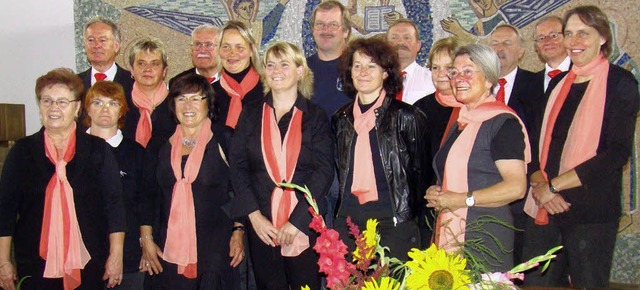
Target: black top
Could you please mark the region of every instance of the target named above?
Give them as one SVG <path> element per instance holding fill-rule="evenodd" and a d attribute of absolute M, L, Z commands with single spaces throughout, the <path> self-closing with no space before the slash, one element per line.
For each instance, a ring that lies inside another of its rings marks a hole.
<path fill-rule="evenodd" d="M 422 98 L 415 102 L 414 106 L 421 110 L 425 115 L 427 119 L 427 123 L 429 126 L 425 127 L 425 134 L 428 135 L 429 157 L 424 158 L 425 160 L 425 176 L 433 185 L 436 180 L 435 173 L 433 172 L 431 163 L 438 150 L 440 149 L 440 145 L 446 133 L 445 130 L 452 113 L 453 109 L 452 107 L 447 107 L 442 105 L 436 100 L 435 93 L 433 93 Z"/>
<path fill-rule="evenodd" d="M 577 224 L 617 222 L 621 212 L 620 196 L 622 189 L 622 169 L 630 157 L 640 96 L 637 82 L 631 73 L 615 65 L 611 65 L 608 72 L 605 104 L 602 128 L 595 157 L 584 162 L 574 168 L 582 184 L 580 187 L 559 191 L 565 200 L 572 204 L 568 212 L 550 216 L 560 223 Z M 546 169 L 552 179 L 557 172 L 558 165 L 559 158 L 551 156 L 561 156 L 562 147 L 555 143 L 566 141 L 566 131 L 575 113 L 569 113 L 581 100 L 581 94 L 577 93 L 580 84 L 572 86 L 570 93 L 558 116 L 550 144 L 549 159 Z M 567 72 L 554 78 L 550 83 L 546 94 L 549 94 Z"/>
<path fill-rule="evenodd" d="M 340 58 L 336 58 L 335 60 L 327 61 L 320 60 L 317 54 L 313 54 L 307 58 L 308 65 L 314 76 L 314 94 L 311 101 L 321 106 L 326 112 L 329 119 L 335 111 L 347 103 L 353 101 L 342 90 L 342 84 L 339 77 L 338 65 Z"/>
<path fill-rule="evenodd" d="M 12 236 L 19 276 L 30 275 L 37 277 L 42 277 L 45 261 L 39 256 L 39 246 L 44 208 L 46 186 L 55 172 L 55 167 L 44 154 L 44 127 L 39 132 L 21 139 L 11 148 L 4 165 L 0 182 L 0 236 Z M 76 152 L 73 158 L 66 166 L 67 177 L 72 188 L 77 219 L 84 243 L 91 256 L 89 264 L 97 263 L 98 267 L 92 266 L 87 268 L 97 269 L 103 272 L 88 274 L 96 276 L 99 282 L 104 272 L 104 263 L 109 253 L 109 233 L 125 232 L 125 210 L 118 166 L 108 145 L 103 139 L 89 135 L 80 130 L 76 130 Z M 85 268 L 83 275 L 87 274 Z"/>
<path fill-rule="evenodd" d="M 214 89 L 219 107 L 219 116 L 218 121 L 225 125 L 229 109 L 231 98 L 224 88 L 221 86 L 221 82 L 217 81 L 212 84 L 213 89 Z M 246 94 L 242 100 L 243 111 L 244 110 L 250 107 L 256 107 L 262 104 L 264 98 L 263 85 L 259 80 L 255 87 Z M 225 70 L 226 73 L 239 83 L 241 82 L 250 70 L 251 66 L 236 74 L 232 74 Z"/>
<path fill-rule="evenodd" d="M 169 110 L 168 97 L 163 102 L 159 104 L 151 114 L 152 128 L 152 136 L 157 136 L 161 138 L 168 139 L 173 133 L 176 127 L 176 123 L 172 118 Z M 125 125 L 122 129 L 124 137 L 135 140 L 137 127 L 140 116 L 140 111 L 133 101 L 129 94 L 127 97 L 127 101 L 129 109 L 125 116 Z"/>
<path fill-rule="evenodd" d="M 271 194 L 276 185 L 268 175 L 263 158 L 261 143 L 262 105 L 243 111 L 232 140 L 229 159 L 231 167 L 231 179 L 236 196 L 232 202 L 231 211 L 234 217 L 245 216 L 259 209 L 265 217 L 271 219 Z M 318 106 L 299 95 L 294 105 L 302 112 L 302 143 L 292 183 L 302 186 L 307 186 L 316 200 L 322 213 L 326 205 L 324 199 L 334 175 L 333 154 L 333 140 L 330 130 L 329 122 L 324 111 Z M 305 234 L 310 234 L 309 224 L 311 220 L 311 216 L 307 210 L 309 206 L 302 193 L 296 192 L 298 203 L 288 221 Z M 279 120 L 279 128 L 287 130 L 292 110 Z M 268 93 L 265 103 L 271 107 L 272 97 Z"/>
<path fill-rule="evenodd" d="M 140 234 L 139 204 L 140 200 L 141 189 L 144 148 L 132 139 L 124 138 L 117 147 L 112 147 L 112 151 L 118 164 L 120 179 L 122 183 L 124 202 L 126 210 L 127 226 L 125 234 L 123 264 L 125 273 L 137 272 L 139 266 L 141 254 L 141 250 L 138 238 Z"/>

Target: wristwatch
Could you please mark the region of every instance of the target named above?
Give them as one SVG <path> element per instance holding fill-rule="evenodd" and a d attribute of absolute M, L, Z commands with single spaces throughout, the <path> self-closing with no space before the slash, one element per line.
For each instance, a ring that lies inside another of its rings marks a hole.
<path fill-rule="evenodd" d="M 551 178 L 548 182 L 549 190 L 551 193 L 555 193 L 553 194 L 560 192 L 555 188 L 556 187 L 552 185 Z"/>
<path fill-rule="evenodd" d="M 467 194 L 467 199 L 466 197 L 465 202 L 466 206 L 471 207 L 473 207 L 475 204 L 475 199 L 473 195 L 473 191 L 469 191 Z"/>

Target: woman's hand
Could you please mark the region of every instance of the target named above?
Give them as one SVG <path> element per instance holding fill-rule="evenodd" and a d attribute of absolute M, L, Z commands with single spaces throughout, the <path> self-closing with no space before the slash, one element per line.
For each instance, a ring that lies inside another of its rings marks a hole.
<path fill-rule="evenodd" d="M 15 282 L 17 279 L 16 270 L 13 264 L 9 261 L 2 261 L 0 264 L 0 288 L 6 290 L 15 290 Z"/>
<path fill-rule="evenodd" d="M 453 211 L 464 206 L 465 205 L 464 201 L 466 197 L 465 193 L 460 193 L 449 191 L 442 191 L 442 187 L 435 185 L 428 188 L 426 194 L 424 198 L 428 201 L 427 207 L 431 207 L 437 210 L 446 210 Z"/>
<path fill-rule="evenodd" d="M 254 230 L 258 236 L 265 244 L 275 247 L 276 245 L 274 241 L 277 237 L 278 231 L 266 217 L 260 213 L 261 212 L 257 210 L 248 215 L 251 222 L 252 226 Z"/>
<path fill-rule="evenodd" d="M 277 233 L 276 242 L 281 245 L 287 245 L 292 244 L 295 237 L 301 231 L 289 222 L 287 222 L 287 223 L 283 225 Z"/>
<path fill-rule="evenodd" d="M 123 259 L 122 255 L 114 254 L 110 254 L 105 265 L 105 272 L 102 279 L 107 281 L 107 288 L 113 288 L 116 286 L 121 284 L 123 275 Z"/>
<path fill-rule="evenodd" d="M 158 274 L 163 271 L 163 269 L 159 260 L 158 257 L 162 257 L 163 253 L 154 241 L 153 239 L 148 239 L 145 238 L 141 239 L 142 253 L 142 257 L 141 262 L 139 268 L 141 272 L 146 272 L 150 275 Z"/>
<path fill-rule="evenodd" d="M 244 231 L 239 230 L 235 230 L 232 234 L 229 244 L 230 251 L 229 255 L 232 259 L 230 265 L 234 267 L 238 266 L 243 260 L 245 255 L 244 248 Z"/>

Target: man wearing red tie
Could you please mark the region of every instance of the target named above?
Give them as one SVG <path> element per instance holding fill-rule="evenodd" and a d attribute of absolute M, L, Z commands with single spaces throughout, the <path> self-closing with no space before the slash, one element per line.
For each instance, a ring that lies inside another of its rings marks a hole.
<path fill-rule="evenodd" d="M 519 62 L 525 53 L 524 40 L 517 28 L 507 24 L 501 24 L 493 31 L 490 37 L 490 47 L 495 51 L 499 58 L 501 71 L 498 83 L 493 90 L 497 100 L 506 104 L 514 110 L 523 122 L 528 132 L 532 132 L 532 128 L 537 122 L 540 113 L 538 109 L 543 101 L 543 93 L 539 88 L 543 85 L 536 74 L 518 67 Z M 525 229 L 527 215 L 523 211 L 524 199 L 511 203 L 511 210 L 513 215 L 515 228 Z M 516 230 L 514 244 L 514 264 L 522 263 L 523 232 Z M 532 152 L 532 156 L 537 156 L 537 136 L 529 135 Z M 530 163 L 538 162 L 535 160 Z"/>
<path fill-rule="evenodd" d="M 412 104 L 423 97 L 435 92 L 435 88 L 431 79 L 431 71 L 417 63 L 416 59 L 421 47 L 421 43 L 418 26 L 412 20 L 406 19 L 400 19 L 390 26 L 386 34 L 387 40 L 396 50 L 398 54 L 403 76 L 403 91 L 398 94 L 396 98 L 409 104 Z"/>
<path fill-rule="evenodd" d="M 564 38 L 562 29 L 563 29 L 562 19 L 557 16 L 547 16 L 540 19 L 536 24 L 534 38 L 534 48 L 540 59 L 545 62 L 545 69 L 538 72 L 538 75 L 544 79 L 543 91 L 546 91 L 550 80 L 558 74 L 565 71 L 569 70 L 571 62 L 564 48 L 563 43 Z"/>
<path fill-rule="evenodd" d="M 218 61 L 218 54 L 219 34 L 220 30 L 218 27 L 208 24 L 197 26 L 192 32 L 191 37 L 192 41 L 191 46 L 191 58 L 194 67 L 184 71 L 172 78 L 169 82 L 169 88 L 175 80 L 182 76 L 193 73 L 206 77 L 211 84 L 219 80 L 220 65 Z"/>

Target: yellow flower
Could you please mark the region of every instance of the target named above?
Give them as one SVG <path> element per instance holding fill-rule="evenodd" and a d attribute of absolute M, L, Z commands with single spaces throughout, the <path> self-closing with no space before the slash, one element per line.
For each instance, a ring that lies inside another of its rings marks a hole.
<path fill-rule="evenodd" d="M 469 273 L 466 269 L 466 259 L 462 258 L 456 254 L 449 254 L 442 250 L 437 249 L 435 245 L 431 245 L 427 250 L 423 251 L 413 249 L 409 252 L 409 256 L 412 260 L 404 264 L 411 269 L 410 273 L 406 279 L 407 289 L 414 290 L 428 289 L 439 290 L 468 289 L 467 283 L 470 284 Z"/>
<path fill-rule="evenodd" d="M 362 232 L 365 243 L 366 248 L 369 249 L 366 254 L 366 259 L 371 259 L 375 252 L 377 245 L 378 238 L 377 229 L 378 221 L 375 219 L 368 219 L 366 225 L 366 229 Z M 359 249 L 357 249 L 353 252 L 354 260 L 361 258 L 359 254 Z"/>
<path fill-rule="evenodd" d="M 301 290 L 310 290 L 310 287 L 308 285 L 304 285 L 306 286 L 301 287 Z"/>
<path fill-rule="evenodd" d="M 379 285 L 377 281 L 373 279 L 365 282 L 363 288 L 362 286 L 361 290 L 398 290 L 400 286 L 400 284 L 395 280 L 389 277 L 381 277 Z"/>

